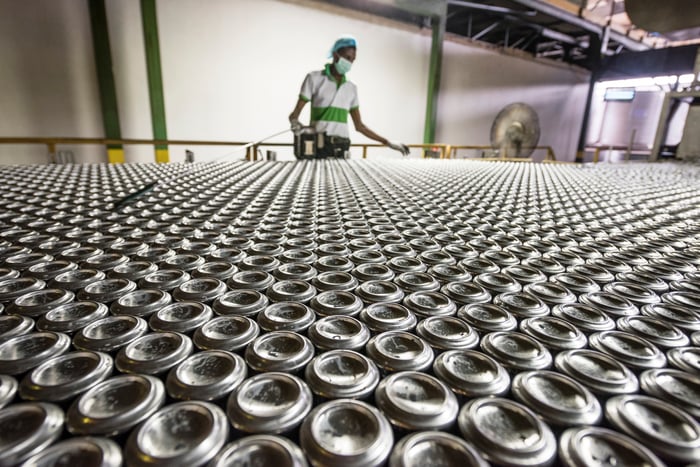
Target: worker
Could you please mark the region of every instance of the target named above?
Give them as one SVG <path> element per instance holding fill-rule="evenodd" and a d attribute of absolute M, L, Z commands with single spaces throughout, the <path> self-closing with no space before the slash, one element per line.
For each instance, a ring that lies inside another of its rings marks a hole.
<path fill-rule="evenodd" d="M 309 72 L 304 79 L 296 106 L 289 116 L 292 131 L 296 134 L 303 128 L 298 118 L 306 102 L 311 102 L 311 123 L 316 133 L 324 135 L 317 145 L 317 156 L 344 157 L 349 149 L 350 143 L 347 118 L 349 113 L 352 118 L 356 131 L 405 155 L 409 153 L 408 147 L 400 143 L 390 141 L 376 133 L 364 124 L 361 117 L 356 86 L 346 78 L 356 57 L 357 40 L 350 36 L 341 36 L 333 45 L 328 58 L 332 58 L 332 63 L 325 64 L 325 69 Z"/>

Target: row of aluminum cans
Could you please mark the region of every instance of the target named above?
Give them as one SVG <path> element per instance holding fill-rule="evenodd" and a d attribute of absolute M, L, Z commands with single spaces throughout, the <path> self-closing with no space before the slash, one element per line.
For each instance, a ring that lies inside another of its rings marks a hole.
<path fill-rule="evenodd" d="M 697 167 L 690 165 L 577 166 L 459 161 L 362 162 L 300 161 L 284 162 L 4 167 L 0 173 L 0 448 L 0 466 L 11 465 L 337 465 L 686 465 L 700 462 L 700 234 Z M 149 181 L 174 179 L 130 205 L 116 212 L 111 204 Z"/>

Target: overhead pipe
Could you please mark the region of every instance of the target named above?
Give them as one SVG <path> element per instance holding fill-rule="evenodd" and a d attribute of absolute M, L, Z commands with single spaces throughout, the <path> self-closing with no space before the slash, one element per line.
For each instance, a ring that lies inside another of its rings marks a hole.
<path fill-rule="evenodd" d="M 548 3 L 537 0 L 511 0 L 519 4 L 535 10 L 586 30 L 602 37 L 604 28 L 602 26 L 580 17 L 576 15 L 560 9 Z M 645 43 L 632 39 L 621 33 L 610 30 L 609 38 L 623 45 L 628 49 L 634 51 L 642 51 L 649 50 L 651 47 Z"/>

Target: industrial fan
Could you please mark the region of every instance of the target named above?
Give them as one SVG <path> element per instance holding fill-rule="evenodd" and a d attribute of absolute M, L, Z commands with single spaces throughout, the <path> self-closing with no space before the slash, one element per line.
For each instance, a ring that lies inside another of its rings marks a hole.
<path fill-rule="evenodd" d="M 539 119 L 534 109 L 525 103 L 514 103 L 506 106 L 497 115 L 491 127 L 490 136 L 491 145 L 500 158 L 526 158 L 530 156 L 537 145 L 540 135 Z"/>

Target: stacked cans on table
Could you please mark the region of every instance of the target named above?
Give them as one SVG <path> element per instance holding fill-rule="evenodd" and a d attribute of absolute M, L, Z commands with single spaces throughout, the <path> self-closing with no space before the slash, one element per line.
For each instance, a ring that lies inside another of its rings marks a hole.
<path fill-rule="evenodd" d="M 0 465 L 143 465 L 410 466 L 686 465 L 700 462 L 700 168 L 688 164 L 591 166 L 456 161 L 303 161 L 293 162 L 2 167 L 0 171 Z M 181 175 L 175 185 L 164 184 L 119 212 L 111 204 L 149 182 Z"/>

